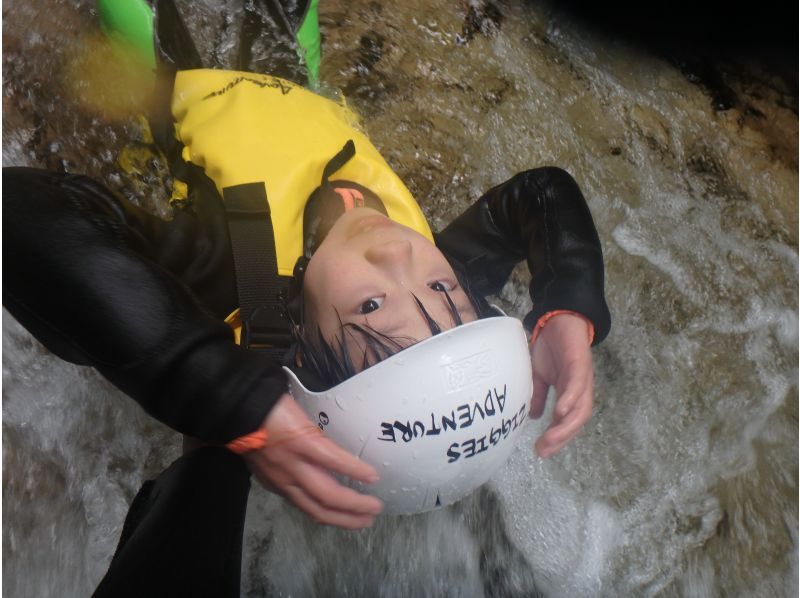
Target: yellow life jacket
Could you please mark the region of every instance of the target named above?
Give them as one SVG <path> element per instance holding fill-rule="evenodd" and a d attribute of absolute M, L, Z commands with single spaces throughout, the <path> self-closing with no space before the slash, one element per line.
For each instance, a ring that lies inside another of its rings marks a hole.
<path fill-rule="evenodd" d="M 349 139 L 355 142 L 356 154 L 336 174 L 335 178 L 353 181 L 373 190 L 382 200 L 390 218 L 419 232 L 432 240 L 432 235 L 424 215 L 408 190 L 365 135 L 358 128 L 357 117 L 346 106 L 320 96 L 288 81 L 273 76 L 239 72 L 203 69 L 178 72 L 175 79 L 172 107 L 177 136 L 184 146 L 183 159 L 200 167 L 215 184 L 222 197 L 224 188 L 263 181 L 270 206 L 280 276 L 291 276 L 296 260 L 303 252 L 302 226 L 305 203 L 319 185 L 324 167 Z"/>
<path fill-rule="evenodd" d="M 227 188 L 256 183 L 264 183 L 274 235 L 278 274 L 291 277 L 296 260 L 303 254 L 303 218 L 306 201 L 320 184 L 324 167 L 349 139 L 355 143 L 355 154 L 336 174 L 336 178 L 356 182 L 373 191 L 380 197 L 390 218 L 415 230 L 433 241 L 432 233 L 421 210 L 408 190 L 365 135 L 359 129 L 357 116 L 344 105 L 325 98 L 278 77 L 242 72 L 202 69 L 177 72 L 171 104 L 176 136 L 183 145 L 182 159 L 201 168 L 223 198 Z M 238 308 L 225 319 L 234 329 L 237 343 L 241 337 L 241 324 Z M 185 185 L 177 182 L 177 195 L 185 194 Z"/>

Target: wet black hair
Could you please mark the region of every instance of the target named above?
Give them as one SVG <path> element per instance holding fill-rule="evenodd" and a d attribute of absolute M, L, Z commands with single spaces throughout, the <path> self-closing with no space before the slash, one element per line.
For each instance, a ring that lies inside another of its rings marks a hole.
<path fill-rule="evenodd" d="M 302 278 L 307 260 L 301 265 L 300 259 L 295 269 L 295 287 L 292 299 L 286 306 L 287 316 L 292 323 L 293 345 L 283 364 L 293 370 L 302 384 L 311 391 L 319 392 L 333 387 L 362 371 L 412 346 L 421 340 L 409 337 L 389 336 L 366 324 L 341 323 L 339 333 L 332 342 L 326 341 L 319 327 L 310 329 L 305 326 L 305 311 L 303 303 Z M 459 284 L 467 296 L 479 319 L 500 315 L 483 297 L 472 292 L 464 272 L 454 266 L 454 271 Z M 433 318 L 420 299 L 411 294 L 433 337 L 443 331 L 442 325 Z M 362 342 L 364 349 L 360 362 L 354 363 L 346 343 L 347 335 Z M 443 292 L 451 316 L 456 326 L 462 325 L 461 315 L 447 290 Z M 302 365 L 298 365 L 297 360 L 299 354 Z"/>

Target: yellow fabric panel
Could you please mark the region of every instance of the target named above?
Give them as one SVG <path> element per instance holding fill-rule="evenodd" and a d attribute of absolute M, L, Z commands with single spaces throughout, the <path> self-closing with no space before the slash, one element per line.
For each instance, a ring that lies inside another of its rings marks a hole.
<path fill-rule="evenodd" d="M 432 240 L 432 234 L 422 212 L 410 193 L 365 135 L 355 128 L 357 119 L 349 109 L 292 83 L 269 75 L 204 69 L 177 72 L 172 105 L 178 139 L 184 144 L 183 158 L 203 168 L 221 193 L 224 187 L 261 181 L 265 183 L 275 234 L 279 274 L 290 276 L 296 260 L 302 253 L 302 221 L 305 202 L 320 183 L 324 166 L 352 138 L 357 154 L 331 178 L 352 180 L 374 191 L 383 201 L 390 218 L 415 229 Z"/>
<path fill-rule="evenodd" d="M 233 329 L 236 345 L 241 344 L 241 337 L 242 327 L 240 313 L 240 309 L 236 308 L 232 313 L 228 315 L 224 321 Z"/>

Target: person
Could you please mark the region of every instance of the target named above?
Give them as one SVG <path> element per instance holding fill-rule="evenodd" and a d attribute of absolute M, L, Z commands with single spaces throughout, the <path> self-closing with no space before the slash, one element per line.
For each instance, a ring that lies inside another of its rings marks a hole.
<path fill-rule="evenodd" d="M 380 511 L 381 501 L 342 485 L 331 473 L 369 484 L 377 480 L 377 472 L 321 434 L 287 392 L 286 377 L 274 355 L 238 347 L 226 322 L 240 305 L 241 279 L 226 190 L 248 191 L 239 185 L 219 185 L 209 177 L 217 165 L 200 157 L 200 140 L 185 134 L 193 160 L 175 169 L 192 184 L 189 195 L 175 202 L 173 220 L 161 221 L 84 176 L 22 168 L 3 168 L 5 276 L 2 302 L 53 353 L 73 363 L 92 366 L 159 420 L 205 445 L 188 452 L 153 482 L 146 483 L 131 505 L 116 553 L 96 596 L 177 592 L 204 595 L 238 595 L 241 542 L 250 473 L 319 522 L 347 528 L 368 527 Z M 590 347 L 608 335 L 610 319 L 604 297 L 602 252 L 589 210 L 576 182 L 562 169 L 544 168 L 523 172 L 491 190 L 432 239 L 416 204 L 406 204 L 419 232 L 388 217 L 386 185 L 361 176 L 351 154 L 328 156 L 322 170 L 339 156 L 349 168 L 349 178 L 310 183 L 301 245 L 302 285 L 286 303 L 301 302 L 301 323 L 287 364 L 321 362 L 311 376 L 329 385 L 382 359 L 381 346 L 370 353 L 368 339 L 399 338 L 421 340 L 440 330 L 478 318 L 487 307 L 482 297 L 500 290 L 517 261 L 528 259 L 534 308 L 523 321 L 532 330 L 533 390 L 530 415 L 542 416 L 549 386 L 555 386 L 558 397 L 551 425 L 535 446 L 542 457 L 551 456 L 573 438 L 592 413 L 592 373 Z M 257 344 L 260 332 L 239 315 L 245 337 Z M 307 161 L 293 183 L 313 178 Z M 186 154 L 171 138 L 163 143 L 168 152 Z M 340 351 L 326 371 L 324 357 L 338 346 Z M 361 326 L 362 336 L 344 334 L 347 325 Z M 275 247 L 284 228 L 273 227 Z M 233 151 L 230 145 L 220 144 L 220 154 Z M 335 364 L 354 363 L 349 372 Z"/>

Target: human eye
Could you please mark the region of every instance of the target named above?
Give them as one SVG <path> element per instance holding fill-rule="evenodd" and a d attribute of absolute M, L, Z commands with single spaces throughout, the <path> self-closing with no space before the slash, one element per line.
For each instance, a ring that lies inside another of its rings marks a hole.
<path fill-rule="evenodd" d="M 359 312 L 362 314 L 368 314 L 378 310 L 384 301 L 384 297 L 373 297 L 362 303 L 359 308 Z"/>
<path fill-rule="evenodd" d="M 446 281 L 442 280 L 438 280 L 433 282 L 428 285 L 432 290 L 439 292 L 452 292 L 456 287 L 456 285 Z"/>

